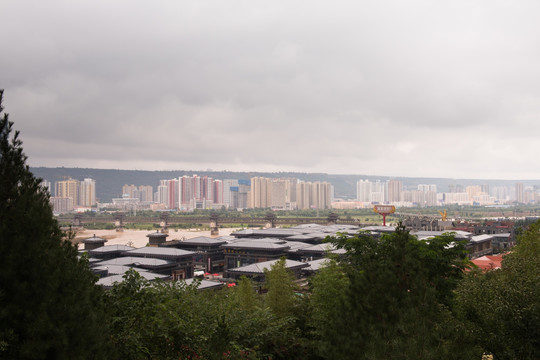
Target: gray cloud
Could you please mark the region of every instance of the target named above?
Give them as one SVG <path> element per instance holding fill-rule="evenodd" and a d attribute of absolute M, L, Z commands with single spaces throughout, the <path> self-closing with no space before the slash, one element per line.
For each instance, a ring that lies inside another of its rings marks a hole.
<path fill-rule="evenodd" d="M 0 87 L 5 88 L 5 104 L 22 135 L 31 165 L 163 169 L 214 169 L 278 171 L 287 170 L 390 175 L 495 178 L 540 178 L 537 156 L 539 126 L 540 34 L 536 18 L 540 5 L 532 1 L 482 3 L 467 1 L 439 2 L 424 1 L 336 2 L 278 2 L 212 1 L 208 2 L 164 1 L 152 4 L 142 1 L 76 2 L 53 0 L 46 3 L 35 1 L 4 1 L 0 43 Z"/>

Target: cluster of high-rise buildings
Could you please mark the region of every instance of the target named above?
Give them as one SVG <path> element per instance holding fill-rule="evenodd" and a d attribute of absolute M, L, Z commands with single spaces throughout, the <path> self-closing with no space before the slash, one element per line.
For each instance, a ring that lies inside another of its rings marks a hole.
<path fill-rule="evenodd" d="M 146 207 L 155 210 L 173 210 L 190 211 L 195 209 L 230 208 L 242 209 L 247 208 L 270 208 L 276 210 L 315 209 L 326 209 L 331 207 L 333 195 L 333 188 L 331 184 L 326 182 L 307 182 L 289 178 L 274 178 L 254 177 L 249 180 L 233 179 L 220 180 L 205 176 L 192 175 L 194 176 L 184 176 L 174 179 L 162 180 L 153 194 L 153 200 L 149 198 L 151 187 L 147 186 L 124 185 L 122 198 L 113 199 L 113 204 L 126 208 L 137 206 L 141 208 Z"/>
<path fill-rule="evenodd" d="M 76 179 L 68 178 L 54 183 L 54 196 L 49 197 L 54 212 L 58 213 L 62 213 L 74 211 L 76 209 L 89 209 L 96 206 L 96 181 L 90 178 L 86 178 L 82 181 Z M 53 194 L 51 183 L 47 181 L 43 181 L 42 186 L 48 189 L 49 193 Z"/>
<path fill-rule="evenodd" d="M 540 202 L 540 186 L 526 187 L 520 182 L 513 187 L 506 186 L 474 185 L 470 186 L 450 185 L 447 192 L 437 192 L 436 184 L 421 184 L 405 189 L 402 180 L 359 180 L 356 185 L 357 197 L 354 201 L 334 201 L 334 189 L 330 183 L 317 181 L 312 182 L 304 181 L 294 178 L 276 178 L 254 177 L 248 180 L 228 179 L 220 180 L 207 176 L 192 175 L 166 180 L 161 180 L 156 189 L 150 185 L 123 185 L 121 198 L 113 198 L 111 203 L 103 204 L 96 204 L 96 181 L 89 178 L 82 180 L 68 178 L 54 183 L 54 188 L 48 180 L 42 183 L 53 195 L 50 199 L 54 212 L 59 213 L 88 210 L 97 205 L 101 208 L 169 210 L 191 211 L 195 209 L 211 209 L 232 208 L 236 209 L 257 208 L 268 208 L 276 210 L 351 208 L 369 207 L 375 204 L 391 204 L 399 207 L 424 206 L 442 206 L 450 204 L 467 205 L 490 205 L 520 203 L 527 204 Z"/>
<path fill-rule="evenodd" d="M 447 192 L 437 192 L 437 186 L 434 184 L 418 184 L 415 189 L 404 189 L 402 181 L 398 180 L 381 181 L 359 180 L 357 183 L 357 197 L 356 201 L 360 203 L 355 207 L 369 206 L 373 204 L 391 204 L 404 207 L 417 206 L 443 206 L 448 204 L 469 205 L 491 205 L 517 203 L 527 204 L 540 202 L 540 188 L 533 187 L 525 188 L 522 183 L 517 183 L 514 189 L 507 186 L 491 186 L 488 184 L 467 186 L 457 185 L 450 185 Z"/>
<path fill-rule="evenodd" d="M 377 204 L 390 203 L 396 205 L 412 203 L 418 206 L 437 206 L 437 189 L 435 184 L 419 184 L 415 190 L 404 190 L 402 181 L 398 180 L 379 181 L 359 180 L 357 183 L 357 201 L 364 203 Z"/>

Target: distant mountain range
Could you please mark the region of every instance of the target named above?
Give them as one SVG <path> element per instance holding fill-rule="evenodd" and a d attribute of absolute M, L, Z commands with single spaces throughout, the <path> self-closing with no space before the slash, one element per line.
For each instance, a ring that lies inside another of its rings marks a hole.
<path fill-rule="evenodd" d="M 540 185 L 540 180 L 502 180 L 460 179 L 412 177 L 396 177 L 364 175 L 343 175 L 319 173 L 277 172 L 278 173 L 256 172 L 202 171 L 181 170 L 173 171 L 116 170 L 112 169 L 72 168 L 62 167 L 58 168 L 32 167 L 31 171 L 36 176 L 51 182 L 53 187 L 55 182 L 69 177 L 80 180 L 91 178 L 96 180 L 96 196 L 100 202 L 110 202 L 112 198 L 121 197 L 123 185 L 128 184 L 153 186 L 155 192 L 161 180 L 177 178 L 185 175 L 190 176 L 196 174 L 200 176 L 207 176 L 217 179 L 249 179 L 256 176 L 274 178 L 297 178 L 304 181 L 324 181 L 329 182 L 334 186 L 336 198 L 351 199 L 356 198 L 356 184 L 359 179 L 367 179 L 371 181 L 379 180 L 384 181 L 391 179 L 397 179 L 402 181 L 405 189 L 415 189 L 418 184 L 436 184 L 439 192 L 448 191 L 449 185 L 460 185 L 465 186 L 487 184 L 491 186 L 514 186 L 516 182 L 521 182 L 525 186 Z"/>

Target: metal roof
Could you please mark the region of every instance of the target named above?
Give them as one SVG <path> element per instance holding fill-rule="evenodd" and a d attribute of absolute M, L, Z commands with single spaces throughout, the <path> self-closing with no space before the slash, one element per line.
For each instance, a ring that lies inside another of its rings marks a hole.
<path fill-rule="evenodd" d="M 105 254 L 111 252 L 127 251 L 135 249 L 136 248 L 125 245 L 108 245 L 87 251 L 92 255 L 94 253 L 101 254 Z"/>
<path fill-rule="evenodd" d="M 103 239 L 105 238 L 97 237 L 94 233 L 93 237 L 90 237 L 82 240 L 81 242 L 86 244 L 87 243 L 104 243 L 108 241 L 109 240 Z"/>
<path fill-rule="evenodd" d="M 145 235 L 150 238 L 151 237 L 165 237 L 165 238 L 169 236 L 168 234 L 157 231 L 156 232 Z"/>
<path fill-rule="evenodd" d="M 419 231 L 411 232 L 411 234 L 416 235 L 419 239 L 445 235 L 452 234 L 454 235 L 455 239 L 470 239 L 473 234 L 469 232 L 461 231 L 443 230 L 445 231 Z"/>
<path fill-rule="evenodd" d="M 169 260 L 160 259 L 154 258 L 134 257 L 130 256 L 123 256 L 117 258 L 105 260 L 101 262 L 98 262 L 99 266 L 118 265 L 131 266 L 129 265 L 140 266 L 159 267 L 176 265 L 176 262 Z"/>
<path fill-rule="evenodd" d="M 327 258 L 323 258 L 321 259 L 314 260 L 307 262 L 310 265 L 302 270 L 311 271 L 317 271 L 326 266 L 330 263 L 331 260 Z"/>
<path fill-rule="evenodd" d="M 197 287 L 198 290 L 202 290 L 216 288 L 220 288 L 224 286 L 224 283 L 202 279 Z M 179 281 L 184 281 L 187 285 L 191 285 L 195 280 L 194 278 L 188 278 L 190 279 L 181 280 Z"/>
<path fill-rule="evenodd" d="M 483 234 L 481 235 L 473 236 L 471 239 L 472 242 L 481 242 L 489 240 L 494 238 L 494 236 L 493 235 Z"/>
<path fill-rule="evenodd" d="M 382 232 L 386 232 L 390 233 L 391 232 L 395 232 L 395 227 L 393 226 L 368 226 L 358 229 L 361 231 L 367 231 Z"/>
<path fill-rule="evenodd" d="M 301 249 L 312 246 L 312 244 L 302 242 L 294 241 L 286 241 L 286 245 L 287 245 L 291 248 L 287 251 L 291 253 L 296 252 Z"/>
<path fill-rule="evenodd" d="M 123 274 L 129 270 L 132 269 L 140 273 L 145 271 L 144 269 L 135 267 L 120 265 L 111 265 L 113 264 L 106 265 L 102 265 L 100 264 L 99 268 L 107 269 L 108 275 L 119 275 Z"/>
<path fill-rule="evenodd" d="M 124 281 L 123 275 L 111 275 L 113 276 L 109 276 L 101 278 L 97 281 L 97 285 L 100 285 L 106 287 L 111 287 L 116 283 L 120 283 Z M 148 280 L 165 279 L 169 277 L 170 276 L 157 274 L 143 271 L 138 273 L 144 278 Z"/>
<path fill-rule="evenodd" d="M 197 244 L 204 245 L 214 245 L 225 244 L 228 242 L 225 240 L 221 240 L 217 238 L 203 237 L 205 236 L 201 236 L 197 237 L 180 241 L 180 244 L 184 243 L 185 244 L 193 244 L 199 245 Z"/>
<path fill-rule="evenodd" d="M 273 266 L 278 260 L 272 260 L 270 261 L 256 263 L 240 267 L 226 270 L 229 272 L 245 273 L 258 274 L 263 274 L 265 270 L 271 270 L 271 266 Z M 294 269 L 305 268 L 310 265 L 307 263 L 285 259 L 285 269 Z"/>
<path fill-rule="evenodd" d="M 195 254 L 194 252 L 180 249 L 164 247 L 142 247 L 144 248 L 139 248 L 127 251 L 123 253 L 126 256 L 161 256 L 174 257 L 191 256 Z"/>
<path fill-rule="evenodd" d="M 270 250 L 288 250 L 290 246 L 282 244 L 277 244 L 272 242 L 252 241 L 238 241 L 236 242 L 223 245 L 222 244 L 222 248 L 229 249 L 249 249 Z"/>
<path fill-rule="evenodd" d="M 333 244 L 329 243 L 321 243 L 323 244 L 312 245 L 308 247 L 306 247 L 302 249 L 301 250 L 302 253 L 307 252 L 305 253 L 312 252 L 320 253 L 325 252 L 337 250 Z"/>

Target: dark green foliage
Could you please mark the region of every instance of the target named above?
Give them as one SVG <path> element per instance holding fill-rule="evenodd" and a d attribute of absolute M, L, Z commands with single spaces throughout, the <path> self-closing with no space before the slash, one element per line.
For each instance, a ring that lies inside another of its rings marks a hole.
<path fill-rule="evenodd" d="M 101 289 L 94 286 L 95 278 L 88 268 L 86 261 L 77 259 L 77 249 L 67 241 L 63 241 L 63 235 L 53 217 L 48 193 L 40 187 L 40 180 L 34 177 L 27 166 L 18 132 L 11 136 L 12 124 L 5 113 L 0 119 L 0 357 L 12 359 L 38 359 L 42 358 L 71 359 L 99 358 L 103 350 L 103 337 L 106 333 L 102 327 L 101 310 L 98 305 Z M 4 93 L 0 91 L 0 103 Z"/>
<path fill-rule="evenodd" d="M 294 277 L 285 267 L 285 257 L 273 264 L 270 271 L 265 271 L 266 287 L 268 291 L 265 298 L 265 303 L 272 311 L 277 316 L 283 318 L 288 316 L 291 317 L 296 313 L 299 305 L 299 299 L 296 293 L 297 287 L 294 282 Z"/>
<path fill-rule="evenodd" d="M 106 302 L 111 312 L 112 324 L 112 340 L 116 353 L 109 353 L 109 358 L 126 359 L 185 359 L 189 358 L 210 359 L 285 359 L 304 358 L 305 351 L 297 345 L 297 330 L 290 326 L 292 322 L 290 318 L 283 319 L 274 315 L 255 293 L 249 280 L 245 279 L 235 288 L 216 291 L 198 291 L 195 284 L 187 287 L 184 282 L 155 283 L 151 285 L 134 271 L 126 274 L 124 282 L 115 286 L 106 296 Z"/>
<path fill-rule="evenodd" d="M 496 359 L 540 359 L 540 221 L 529 226 L 528 230 L 520 237 L 518 245 L 508 254 L 504 258 L 501 269 L 483 273 L 479 271 L 471 272 L 462 283 L 458 289 L 458 302 L 460 313 L 470 329 L 470 336 L 475 340 L 487 351 L 492 353 Z"/>
<path fill-rule="evenodd" d="M 466 346 L 458 348 L 452 345 L 462 339 L 459 322 L 455 321 L 450 310 L 454 289 L 461 278 L 463 269 L 468 263 L 464 244 L 456 241 L 450 236 L 436 237 L 427 241 L 420 241 L 399 226 L 394 234 L 384 236 L 379 240 L 363 233 L 351 238 L 344 235 L 331 240 L 340 248 L 345 248 L 348 252 L 339 264 L 332 264 L 313 279 L 313 324 L 319 341 L 318 345 L 320 354 L 326 358 L 355 359 L 404 359 L 463 358 L 470 348 Z"/>

